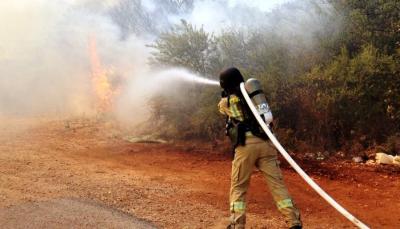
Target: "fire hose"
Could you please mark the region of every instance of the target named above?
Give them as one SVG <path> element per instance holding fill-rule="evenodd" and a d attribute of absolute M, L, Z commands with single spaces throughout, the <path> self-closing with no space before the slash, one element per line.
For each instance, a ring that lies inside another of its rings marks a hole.
<path fill-rule="evenodd" d="M 364 229 L 368 229 L 370 228 L 355 217 L 349 212 L 339 204 L 331 197 L 308 176 L 302 169 L 292 158 L 286 151 L 279 142 L 273 134 L 267 125 L 263 120 L 258 112 L 246 90 L 244 82 L 240 84 L 240 89 L 246 101 L 256 119 L 271 141 L 282 155 L 294 169 L 315 191 L 333 207 L 340 213 L 359 228 Z"/>

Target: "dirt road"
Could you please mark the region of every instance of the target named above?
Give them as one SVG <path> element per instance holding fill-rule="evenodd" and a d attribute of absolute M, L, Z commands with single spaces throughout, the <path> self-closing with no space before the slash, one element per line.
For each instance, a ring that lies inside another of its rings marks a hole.
<path fill-rule="evenodd" d="M 127 142 L 114 125 L 90 120 L 81 120 L 76 124 L 62 120 L 32 119 L 2 119 L 0 125 L 0 225 L 12 227 L 27 225 L 35 226 L 30 221 L 39 221 L 62 228 L 63 222 L 72 219 L 80 228 L 92 227 L 94 222 L 98 227 L 109 228 L 142 228 L 136 225 L 164 228 L 217 228 L 227 215 L 230 165 L 230 159 L 213 151 L 206 145 L 172 144 L 143 144 Z M 302 162 L 302 164 L 317 182 L 342 205 L 373 228 L 400 228 L 400 203 L 397 196 L 400 189 L 400 173 L 398 169 L 380 166 L 355 165 L 349 162 L 321 163 Z M 301 211 L 305 228 L 354 228 L 351 224 L 334 210 L 318 196 L 289 168 L 283 166 L 285 179 L 290 191 Z M 273 203 L 260 173 L 256 172 L 252 178 L 250 190 L 248 196 L 249 228 L 286 228 Z M 139 224 L 122 224 L 136 220 Z M 73 217 L 59 217 L 59 215 L 74 215 Z"/>

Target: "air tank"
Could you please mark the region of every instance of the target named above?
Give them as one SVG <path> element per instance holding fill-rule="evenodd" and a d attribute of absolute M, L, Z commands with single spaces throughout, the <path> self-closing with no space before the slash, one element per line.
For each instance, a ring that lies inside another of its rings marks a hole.
<path fill-rule="evenodd" d="M 266 99 L 266 97 L 262 89 L 262 87 L 260 81 L 254 78 L 249 78 L 245 83 L 245 88 L 248 94 L 256 108 L 261 117 L 262 117 L 267 125 L 273 121 L 273 118 L 272 113 Z"/>

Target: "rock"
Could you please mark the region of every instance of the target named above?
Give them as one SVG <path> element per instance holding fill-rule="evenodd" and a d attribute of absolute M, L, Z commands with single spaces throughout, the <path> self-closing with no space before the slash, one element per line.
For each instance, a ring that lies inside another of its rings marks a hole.
<path fill-rule="evenodd" d="M 393 164 L 398 165 L 400 165 L 400 156 L 395 156 L 393 159 Z"/>
<path fill-rule="evenodd" d="M 324 154 L 320 152 L 317 152 L 317 156 L 316 159 L 319 160 L 324 160 L 326 158 Z"/>
<path fill-rule="evenodd" d="M 398 156 L 393 157 L 395 156 L 389 155 L 381 152 L 376 154 L 376 162 L 379 164 L 399 165 L 400 165 L 400 157 Z"/>
<path fill-rule="evenodd" d="M 376 154 L 376 162 L 379 164 L 393 164 L 393 156 L 391 155 L 386 154 L 382 152 Z"/>
<path fill-rule="evenodd" d="M 146 136 L 141 136 L 137 137 L 131 136 L 125 136 L 123 139 L 129 142 L 134 143 L 149 143 L 162 144 L 169 143 L 165 140 L 161 139 L 153 137 L 153 136 L 148 135 Z"/>
<path fill-rule="evenodd" d="M 316 159 L 316 157 L 315 153 L 306 153 L 305 156 L 306 158 L 314 160 Z"/>
<path fill-rule="evenodd" d="M 352 159 L 353 162 L 358 163 L 364 162 L 363 161 L 362 157 L 358 156 L 354 157 Z"/>
<path fill-rule="evenodd" d="M 335 155 L 338 157 L 343 158 L 347 155 L 342 151 L 338 151 L 338 153 L 337 151 Z"/>

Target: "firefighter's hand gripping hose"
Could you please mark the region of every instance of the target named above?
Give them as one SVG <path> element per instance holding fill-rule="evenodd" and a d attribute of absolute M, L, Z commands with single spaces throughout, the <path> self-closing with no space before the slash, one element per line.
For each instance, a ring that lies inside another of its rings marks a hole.
<path fill-rule="evenodd" d="M 323 190 L 307 175 L 291 157 L 282 146 L 272 133 L 268 127 L 259 114 L 257 110 L 247 92 L 245 88 L 245 84 L 241 82 L 240 87 L 241 92 L 255 117 L 262 128 L 268 136 L 271 141 L 282 155 L 295 170 L 315 191 L 333 207 L 344 216 L 354 224 L 358 227 L 362 229 L 369 229 L 369 227 L 356 218 L 339 204 Z"/>

